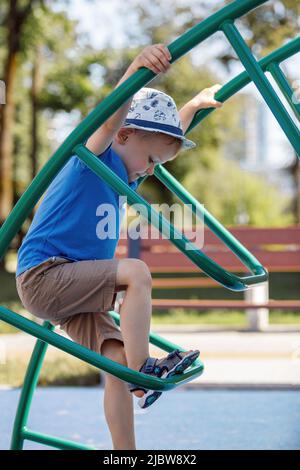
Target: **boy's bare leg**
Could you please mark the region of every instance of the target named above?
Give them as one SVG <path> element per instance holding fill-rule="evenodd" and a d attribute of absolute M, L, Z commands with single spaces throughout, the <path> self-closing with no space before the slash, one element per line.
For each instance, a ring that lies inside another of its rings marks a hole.
<path fill-rule="evenodd" d="M 124 299 L 120 308 L 120 323 L 128 367 L 138 371 L 149 356 L 149 337 L 152 308 L 151 299 L 152 281 L 151 274 L 148 267 L 143 261 L 136 259 L 124 259 L 119 262 L 118 266 L 116 283 L 117 287 L 126 285 L 127 287 Z M 134 394 L 140 398 L 144 395 L 144 391 L 135 391 Z M 181 354 L 188 355 L 189 351 Z"/>
<path fill-rule="evenodd" d="M 135 450 L 134 422 L 133 405 L 133 398 L 125 382 L 110 374 L 106 373 L 105 378 L 104 409 L 106 420 L 108 424 L 112 438 L 114 450 Z M 123 344 L 120 341 L 113 339 L 104 340 L 101 350 L 102 355 L 122 364 L 127 365 L 125 353 Z"/>
<path fill-rule="evenodd" d="M 151 300 L 152 281 L 150 272 L 146 264 L 138 259 L 124 259 L 119 262 L 117 274 L 117 285 L 127 285 L 126 292 L 120 310 L 120 325 L 124 342 L 124 346 L 129 369 L 138 370 L 149 356 L 149 335 L 152 309 Z M 145 392 L 133 392 L 139 397 L 143 396 Z"/>

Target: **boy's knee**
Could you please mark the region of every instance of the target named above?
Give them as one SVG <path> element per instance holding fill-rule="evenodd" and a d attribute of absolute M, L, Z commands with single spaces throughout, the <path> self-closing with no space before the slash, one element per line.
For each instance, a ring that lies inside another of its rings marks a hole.
<path fill-rule="evenodd" d="M 119 283 L 124 284 L 137 286 L 141 286 L 151 288 L 152 286 L 152 279 L 150 271 L 146 263 L 141 260 L 137 259 L 124 259 L 119 262 L 117 281 L 119 277 Z"/>

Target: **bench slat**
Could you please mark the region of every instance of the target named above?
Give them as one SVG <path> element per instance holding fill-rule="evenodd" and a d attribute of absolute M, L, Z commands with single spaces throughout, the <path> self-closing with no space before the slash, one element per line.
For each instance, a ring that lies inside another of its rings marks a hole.
<path fill-rule="evenodd" d="M 270 300 L 269 302 L 256 304 L 240 300 L 216 300 L 200 299 L 202 300 L 194 299 L 153 299 L 152 304 L 153 308 L 159 310 L 173 308 L 191 308 L 200 310 L 215 309 L 250 309 L 267 308 L 271 309 L 294 310 L 300 310 L 300 300 Z"/>

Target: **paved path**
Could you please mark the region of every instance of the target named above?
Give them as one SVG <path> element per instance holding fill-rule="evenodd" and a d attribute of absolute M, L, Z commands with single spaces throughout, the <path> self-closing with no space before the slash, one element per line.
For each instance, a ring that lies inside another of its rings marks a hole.
<path fill-rule="evenodd" d="M 300 329 L 288 329 L 272 328 L 267 332 L 257 333 L 246 331 L 219 330 L 212 327 L 204 330 L 198 327 L 153 326 L 154 331 L 172 342 L 187 349 L 199 349 L 201 353 L 201 358 L 205 366 L 205 370 L 202 376 L 186 386 L 219 387 L 233 387 L 300 388 Z M 35 342 L 35 339 L 23 333 L 0 336 L 0 361 L 3 365 L 3 359 L 20 355 L 30 355 Z M 63 353 L 50 345 L 46 357 Z M 150 354 L 154 356 L 160 356 L 164 354 L 156 348 L 151 346 Z M 57 332 L 62 333 L 58 328 Z"/>
<path fill-rule="evenodd" d="M 251 387 L 276 387 L 280 388 L 291 387 L 300 387 L 300 331 L 288 331 L 272 330 L 268 332 L 258 333 L 242 331 L 217 331 L 210 328 L 204 332 L 200 330 L 194 332 L 189 330 L 179 333 L 171 328 L 161 327 L 156 329 L 157 332 L 174 343 L 189 349 L 199 349 L 201 353 L 201 358 L 205 366 L 205 370 L 202 376 L 194 380 L 190 385 L 206 387 L 210 386 Z"/>

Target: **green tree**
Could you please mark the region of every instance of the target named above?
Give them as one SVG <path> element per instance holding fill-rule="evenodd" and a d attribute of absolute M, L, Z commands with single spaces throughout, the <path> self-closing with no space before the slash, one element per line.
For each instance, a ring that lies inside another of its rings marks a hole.
<path fill-rule="evenodd" d="M 39 1 L 27 2 L 12 0 L 2 10 L 4 20 L 0 26 L 0 37 L 2 41 L 0 49 L 0 54 L 4 58 L 2 74 L 7 86 L 7 96 L 6 105 L 1 108 L 0 180 L 1 206 L 0 214 L 2 223 L 7 216 L 23 191 L 35 176 L 42 162 L 49 158 L 51 151 L 50 141 L 47 135 L 49 128 L 46 123 L 51 121 L 49 114 L 49 103 L 44 107 L 41 97 L 46 82 L 50 81 L 48 76 L 58 64 L 65 64 L 64 78 L 66 82 L 70 70 L 66 68 L 72 61 L 72 55 L 80 55 L 80 48 L 76 51 L 76 44 L 78 40 L 75 31 L 75 22 L 70 20 L 64 11 L 59 12 L 52 10 L 54 3 Z M 17 248 L 26 232 L 20 230 L 16 248 Z M 55 109 L 65 109 L 66 100 L 58 107 L 56 103 Z M 78 84 L 82 75 L 80 70 L 77 74 Z M 51 85 L 56 87 L 52 80 Z M 65 44 L 63 49 L 60 44 Z M 77 96 L 81 93 L 78 89 Z"/>
<path fill-rule="evenodd" d="M 203 168 L 196 167 L 193 172 L 188 173 L 182 182 L 200 202 L 222 223 L 226 225 L 234 225 L 247 224 L 253 226 L 267 226 L 271 227 L 288 225 L 293 222 L 293 217 L 288 211 L 289 199 L 281 196 L 279 192 L 276 188 L 265 182 L 263 178 L 258 176 L 254 177 L 250 174 L 240 169 L 236 162 L 220 159 L 215 167 L 213 171 Z"/>

